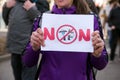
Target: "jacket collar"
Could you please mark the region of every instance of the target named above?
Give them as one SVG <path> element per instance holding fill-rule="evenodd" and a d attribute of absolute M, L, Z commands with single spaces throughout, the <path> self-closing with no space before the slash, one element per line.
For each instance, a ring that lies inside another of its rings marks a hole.
<path fill-rule="evenodd" d="M 64 8 L 58 9 L 58 8 L 55 4 L 52 9 L 52 12 L 56 14 L 74 14 L 76 11 L 76 7 L 74 6 L 69 7 L 71 8 Z"/>

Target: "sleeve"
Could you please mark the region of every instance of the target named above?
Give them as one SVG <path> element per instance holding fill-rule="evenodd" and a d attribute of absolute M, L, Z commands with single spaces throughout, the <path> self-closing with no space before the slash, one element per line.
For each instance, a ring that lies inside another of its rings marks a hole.
<path fill-rule="evenodd" d="M 113 8 L 110 12 L 110 14 L 108 16 L 108 24 L 110 28 L 113 24 L 113 11 L 114 13 Z"/>
<path fill-rule="evenodd" d="M 6 25 L 8 25 L 9 15 L 9 13 L 12 8 L 7 8 L 6 6 L 6 2 L 3 6 L 2 17 Z"/>
<path fill-rule="evenodd" d="M 22 56 L 22 60 L 23 64 L 29 67 L 31 67 L 37 64 L 38 62 L 40 51 L 41 50 L 35 51 L 33 50 L 31 44 L 30 46 L 30 42 L 29 42 L 25 49 L 25 51 L 23 55 Z M 37 19 L 36 17 L 33 25 L 34 26 L 33 31 L 34 31 L 38 28 L 41 17 L 42 16 L 38 16 Z"/>
<path fill-rule="evenodd" d="M 31 20 L 35 20 L 33 19 L 36 18 L 36 17 L 44 12 L 49 10 L 49 5 L 47 1 L 46 0 L 42 1 L 43 0 L 39 0 L 35 3 L 37 4 L 31 8 L 27 11 L 28 16 Z"/>
<path fill-rule="evenodd" d="M 29 43 L 26 48 L 25 51 L 25 53 L 22 57 L 22 61 L 25 66 L 31 67 L 37 64 L 38 62 L 40 50 L 36 51 L 33 50 L 30 44 L 31 43 Z"/>
<path fill-rule="evenodd" d="M 108 62 L 108 57 L 107 52 L 105 46 L 102 52 L 102 55 L 99 57 L 98 58 L 93 56 L 94 55 L 90 55 L 90 61 L 92 66 L 99 70 L 103 69 L 107 64 Z M 100 30 L 98 31 L 102 32 L 101 29 L 102 31 L 102 27 L 100 27 L 99 21 L 100 21 L 96 16 L 94 19 L 95 24 L 94 22 L 94 28 L 95 26 L 94 30 Z M 100 36 L 101 34 L 101 38 L 103 34 L 101 32 Z M 103 39 L 103 38 L 102 37 L 102 39 Z"/>

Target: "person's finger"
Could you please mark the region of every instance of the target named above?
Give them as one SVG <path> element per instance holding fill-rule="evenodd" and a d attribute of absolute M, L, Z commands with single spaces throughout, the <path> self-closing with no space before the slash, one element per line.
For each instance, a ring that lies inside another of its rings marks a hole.
<path fill-rule="evenodd" d="M 104 45 L 103 43 L 97 43 L 94 47 L 95 51 L 96 50 L 100 48 L 105 46 Z"/>
<path fill-rule="evenodd" d="M 104 47 L 100 47 L 96 50 L 95 50 L 94 54 L 99 55 L 101 53 L 102 53 Z"/>
<path fill-rule="evenodd" d="M 95 39 L 97 40 L 92 40 L 92 42 L 93 46 L 97 44 L 102 42 L 102 39 L 98 38 Z"/>
<path fill-rule="evenodd" d="M 43 33 L 41 29 L 37 29 L 37 32 L 33 33 L 33 36 L 38 39 L 36 40 L 43 46 L 45 46 Z"/>
<path fill-rule="evenodd" d="M 96 36 L 94 35 L 99 34 L 99 31 L 97 30 L 93 32 L 92 35 L 92 36 Z"/>
<path fill-rule="evenodd" d="M 40 40 L 41 42 L 41 34 L 40 36 L 37 32 L 33 32 L 31 38 L 34 39 L 39 42 Z"/>
<path fill-rule="evenodd" d="M 41 28 L 38 28 L 37 31 L 40 35 L 43 35 L 43 32 Z"/>
<path fill-rule="evenodd" d="M 41 46 L 45 47 L 43 46 L 45 46 L 44 36 L 42 35 L 40 36 L 40 40 Z"/>

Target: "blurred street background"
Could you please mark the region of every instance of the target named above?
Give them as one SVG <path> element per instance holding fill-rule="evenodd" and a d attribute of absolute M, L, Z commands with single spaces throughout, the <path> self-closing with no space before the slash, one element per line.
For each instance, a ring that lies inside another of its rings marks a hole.
<path fill-rule="evenodd" d="M 5 1 L 6 0 L 0 0 L 0 80 L 14 80 L 14 79 L 11 66 L 10 59 L 11 58 L 9 53 L 7 53 L 5 47 L 7 32 L 8 28 L 7 27 L 4 23 L 3 19 L 2 18 L 2 7 Z M 116 51 L 115 60 L 113 61 L 109 61 L 109 62 L 105 69 L 101 70 L 102 71 L 97 71 L 96 79 L 99 80 L 120 80 L 120 40 L 119 38 Z M 98 8 L 99 12 L 99 16 L 101 19 L 101 21 L 103 25 L 104 26 L 103 29 L 104 37 L 105 41 L 106 45 L 105 43 L 108 53 L 109 55 L 110 53 L 110 49 L 108 41 L 109 43 L 109 36 L 107 32 L 108 28 L 107 26 L 106 28 L 104 24 L 103 24 L 104 22 L 105 16 L 104 16 L 106 12 L 106 15 L 109 15 L 109 11 L 110 5 L 108 8 L 108 0 L 94 0 L 97 8 Z M 52 0 L 48 0 L 51 6 L 52 4 L 53 6 L 53 2 Z M 50 8 L 51 10 L 51 7 Z M 107 9 L 109 10 L 106 10 Z"/>

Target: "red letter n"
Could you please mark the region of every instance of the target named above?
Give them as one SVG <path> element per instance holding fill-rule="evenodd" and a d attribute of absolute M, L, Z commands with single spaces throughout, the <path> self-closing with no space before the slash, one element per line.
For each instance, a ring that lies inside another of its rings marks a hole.
<path fill-rule="evenodd" d="M 87 29 L 86 36 L 83 30 L 81 28 L 79 31 L 79 41 L 83 40 L 82 39 L 82 37 L 85 41 L 89 41 L 90 39 L 90 29 Z"/>
<path fill-rule="evenodd" d="M 51 28 L 51 31 L 49 32 L 48 29 L 46 27 L 44 28 L 44 38 L 46 41 L 47 37 L 51 40 L 54 40 L 55 39 L 55 35 L 54 35 L 54 28 Z M 51 33 L 50 33 L 51 32 Z"/>

